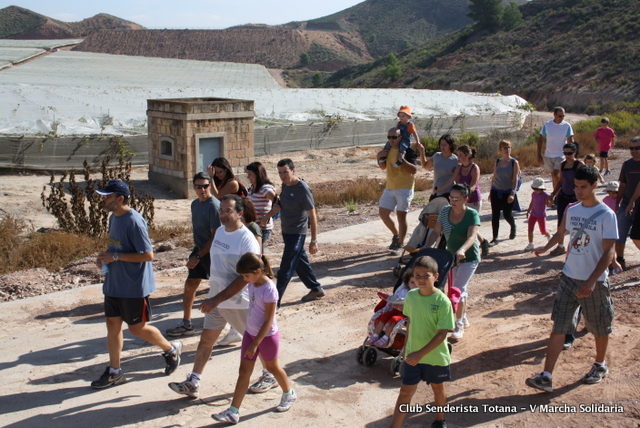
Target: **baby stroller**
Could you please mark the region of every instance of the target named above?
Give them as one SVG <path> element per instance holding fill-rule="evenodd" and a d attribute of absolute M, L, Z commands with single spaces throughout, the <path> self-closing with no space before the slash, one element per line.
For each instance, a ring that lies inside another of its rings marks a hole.
<path fill-rule="evenodd" d="M 376 362 L 378 355 L 378 351 L 383 352 L 394 357 L 390 365 L 390 370 L 393 375 L 397 376 L 401 374 L 401 370 L 406 336 L 406 318 L 395 324 L 389 336 L 389 345 L 383 348 L 372 345 L 368 345 L 366 339 L 357 351 L 357 362 L 366 366 L 371 366 Z M 454 258 L 453 254 L 445 250 L 430 248 L 424 248 L 412 254 L 411 258 L 407 264 L 402 270 L 399 281 L 394 288 L 394 292 L 402 283 L 402 274 L 407 268 L 412 267 L 416 259 L 423 256 L 429 256 L 435 259 L 438 264 L 438 269 L 439 277 L 435 284 L 437 288 L 444 291 L 447 284 L 448 275 L 454 263 Z M 375 314 L 370 321 L 368 325 L 368 336 L 372 334 L 375 327 L 376 320 L 383 312 L 377 313 L 387 304 L 386 300 L 382 300 L 374 309 Z M 460 296 L 460 290 L 452 288 L 449 294 L 451 300 L 454 305 L 454 311 Z M 448 344 L 450 353 L 452 350 L 451 345 Z M 392 303 L 401 303 L 399 302 L 389 302 Z"/>
<path fill-rule="evenodd" d="M 393 269 L 394 276 L 401 277 L 401 271 L 411 258 L 414 252 L 424 247 L 430 233 L 432 233 L 437 221 L 439 214 L 443 207 L 449 204 L 448 198 L 442 197 L 436 197 L 425 206 L 419 216 L 419 223 L 415 228 L 400 257 L 396 265 Z M 446 246 L 446 240 L 442 236 L 437 248 L 444 249 Z"/>

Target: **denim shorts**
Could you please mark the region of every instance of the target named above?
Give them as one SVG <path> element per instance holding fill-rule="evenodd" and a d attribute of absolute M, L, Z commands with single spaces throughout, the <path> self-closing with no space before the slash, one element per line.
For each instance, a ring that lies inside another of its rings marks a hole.
<path fill-rule="evenodd" d="M 621 202 L 617 212 L 618 234 L 619 236 L 615 243 L 624 244 L 629 234 L 633 224 L 633 215 L 629 216 L 628 217 L 625 213 L 628 203 Z"/>

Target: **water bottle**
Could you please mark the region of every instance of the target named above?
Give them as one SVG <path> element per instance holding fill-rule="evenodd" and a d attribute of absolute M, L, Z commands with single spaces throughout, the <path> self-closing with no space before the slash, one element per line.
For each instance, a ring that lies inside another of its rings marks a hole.
<path fill-rule="evenodd" d="M 109 272 L 109 268 L 107 263 L 102 262 L 101 267 L 101 271 L 104 275 L 105 274 Z"/>

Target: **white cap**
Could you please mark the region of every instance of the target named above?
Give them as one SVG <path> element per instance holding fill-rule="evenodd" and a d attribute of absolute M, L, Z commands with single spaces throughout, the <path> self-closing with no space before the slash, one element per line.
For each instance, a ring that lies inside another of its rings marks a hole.
<path fill-rule="evenodd" d="M 540 177 L 536 177 L 533 181 L 532 186 L 531 184 L 532 189 L 537 189 L 544 190 L 546 189 L 544 179 Z"/>

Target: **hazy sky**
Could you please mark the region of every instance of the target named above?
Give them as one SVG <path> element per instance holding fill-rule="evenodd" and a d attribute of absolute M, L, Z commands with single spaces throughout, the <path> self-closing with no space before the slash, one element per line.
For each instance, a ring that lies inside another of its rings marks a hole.
<path fill-rule="evenodd" d="M 364 0 L 189 0 L 110 0 L 105 2 L 88 0 L 0 0 L 0 8 L 13 4 L 53 18 L 67 22 L 76 22 L 103 12 L 132 21 L 148 28 L 157 29 L 169 28 L 180 29 L 218 29 L 248 23 L 281 24 L 293 21 L 307 20 L 331 14 L 346 9 Z"/>

